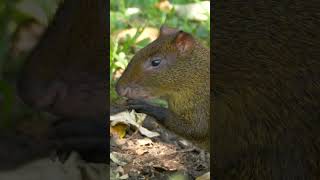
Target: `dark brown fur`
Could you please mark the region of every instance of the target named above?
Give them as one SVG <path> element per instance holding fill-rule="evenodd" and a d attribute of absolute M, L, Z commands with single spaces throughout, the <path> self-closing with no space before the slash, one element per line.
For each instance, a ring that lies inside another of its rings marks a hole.
<path fill-rule="evenodd" d="M 1 148 L 0 157 L 7 157 L 0 160 L 5 164 L 9 161 L 9 166 L 5 165 L 0 168 L 13 167 L 26 163 L 32 160 L 46 156 L 54 150 L 58 151 L 62 158 L 66 158 L 70 151 L 78 151 L 83 159 L 92 162 L 107 162 L 107 147 L 106 114 L 108 113 L 107 92 L 109 82 L 107 82 L 107 67 L 108 63 L 107 58 L 108 29 L 107 22 L 107 1 L 103 0 L 64 0 L 64 4 L 61 4 L 53 20 L 38 44 L 33 50 L 27 59 L 21 71 L 18 87 L 19 94 L 22 100 L 27 104 L 36 109 L 50 112 L 64 119 L 56 122 L 53 124 L 47 123 L 49 127 L 41 137 L 44 140 L 39 144 L 37 138 L 23 133 L 14 133 L 1 137 Z M 29 123 L 29 127 L 39 127 L 38 123 Z M 7 153 L 11 151 L 15 149 L 13 157 L 8 157 Z"/>
<path fill-rule="evenodd" d="M 213 80 L 213 91 L 214 97 L 212 130 L 213 134 L 213 155 L 215 159 L 215 170 L 213 174 L 218 179 L 239 179 L 243 180 L 252 179 L 280 180 L 303 179 L 320 179 L 320 115 L 319 111 L 320 105 L 320 70 L 319 51 L 320 47 L 319 34 L 320 16 L 316 1 L 263 1 L 259 0 L 250 2 L 240 1 L 224 1 L 214 4 L 215 13 L 215 29 L 213 29 Z"/>
<path fill-rule="evenodd" d="M 89 118 L 95 117 L 104 118 L 108 112 L 107 103 L 107 91 L 109 83 L 107 81 L 107 67 L 108 63 L 107 58 L 108 29 L 106 17 L 107 17 L 107 1 L 101 0 L 66 0 L 59 9 L 53 21 L 37 46 L 29 56 L 21 74 L 21 78 L 18 85 L 20 95 L 24 101 L 34 107 L 44 110 L 66 117 Z"/>

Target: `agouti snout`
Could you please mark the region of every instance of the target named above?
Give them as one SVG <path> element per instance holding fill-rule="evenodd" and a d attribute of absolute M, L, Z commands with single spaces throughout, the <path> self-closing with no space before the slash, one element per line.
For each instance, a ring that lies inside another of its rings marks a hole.
<path fill-rule="evenodd" d="M 147 92 L 142 89 L 144 88 L 142 88 L 137 85 L 133 84 L 121 85 L 118 83 L 117 82 L 116 89 L 117 93 L 121 96 L 134 99 L 136 98 L 140 98 L 147 99 L 150 97 Z"/>

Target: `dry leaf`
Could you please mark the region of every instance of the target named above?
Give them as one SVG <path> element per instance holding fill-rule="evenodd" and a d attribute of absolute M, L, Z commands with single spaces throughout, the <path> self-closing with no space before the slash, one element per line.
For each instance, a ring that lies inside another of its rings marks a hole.
<path fill-rule="evenodd" d="M 136 149 L 135 151 L 137 155 L 142 155 L 148 152 L 147 150 L 141 149 Z"/>
<path fill-rule="evenodd" d="M 210 171 L 196 178 L 196 180 L 210 180 Z"/>
<path fill-rule="evenodd" d="M 128 174 L 127 174 L 120 176 L 119 179 L 128 179 L 129 178 Z"/>
<path fill-rule="evenodd" d="M 123 123 L 128 125 L 132 125 L 138 129 L 141 134 L 150 138 L 155 137 L 160 135 L 159 133 L 150 131 L 147 129 L 143 127 L 135 121 L 136 117 L 135 112 L 134 110 L 130 112 L 126 111 L 110 116 L 111 126 L 114 126 L 119 123 Z M 145 115 L 141 118 L 145 118 L 146 117 Z"/>
<path fill-rule="evenodd" d="M 110 159 L 115 163 L 118 165 L 122 165 L 122 166 L 126 164 L 126 163 L 121 161 L 116 158 L 118 157 L 114 157 L 111 152 L 110 154 Z"/>
<path fill-rule="evenodd" d="M 111 152 L 110 155 L 110 159 L 115 163 L 118 165 L 123 166 L 127 164 L 130 160 L 124 155 L 120 153 L 115 152 Z"/>
<path fill-rule="evenodd" d="M 153 144 L 152 140 L 148 138 L 143 138 L 145 139 L 138 139 L 137 142 L 140 146 L 150 145 Z"/>

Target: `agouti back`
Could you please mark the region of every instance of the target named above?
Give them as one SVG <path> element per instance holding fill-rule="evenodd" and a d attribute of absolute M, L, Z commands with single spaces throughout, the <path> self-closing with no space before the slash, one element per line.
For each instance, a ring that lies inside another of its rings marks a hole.
<path fill-rule="evenodd" d="M 319 52 L 320 46 L 319 35 L 320 19 L 319 8 L 315 6 L 319 2 L 313 1 L 266 1 L 258 0 L 251 3 L 244 1 L 222 1 L 215 3 L 215 29 L 213 29 L 213 44 L 214 58 L 213 69 L 213 85 L 214 94 L 213 113 L 212 142 L 215 170 L 213 174 L 217 179 L 266 180 L 320 179 L 320 115 L 319 111 L 320 105 L 320 69 Z"/>
<path fill-rule="evenodd" d="M 117 91 L 119 95 L 128 97 L 128 107 L 137 111 L 145 113 L 156 118 L 159 122 L 170 130 L 204 148 L 209 150 L 210 144 L 210 118 L 209 114 L 210 96 L 210 71 L 210 53 L 209 49 L 201 45 L 197 40 L 187 33 L 174 28 L 162 27 L 158 38 L 153 42 L 138 52 L 133 58 L 125 71 L 117 83 Z M 148 104 L 144 100 L 155 97 L 160 97 L 168 100 L 168 109 L 155 106 Z"/>

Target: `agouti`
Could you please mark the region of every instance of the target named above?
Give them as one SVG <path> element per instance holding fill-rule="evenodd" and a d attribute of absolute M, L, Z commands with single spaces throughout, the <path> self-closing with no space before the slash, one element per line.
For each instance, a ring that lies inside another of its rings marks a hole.
<path fill-rule="evenodd" d="M 160 29 L 160 34 L 158 38 L 150 44 L 138 52 L 129 63 L 127 68 L 117 83 L 116 90 L 120 96 L 124 96 L 128 98 L 127 104 L 130 109 L 134 109 L 138 112 L 142 112 L 155 118 L 158 122 L 177 134 L 189 140 L 200 147 L 209 150 L 210 146 L 210 77 L 210 51 L 189 34 L 177 29 L 162 26 Z M 149 104 L 145 100 L 156 97 L 160 97 L 168 101 L 168 108 L 164 108 Z"/>

